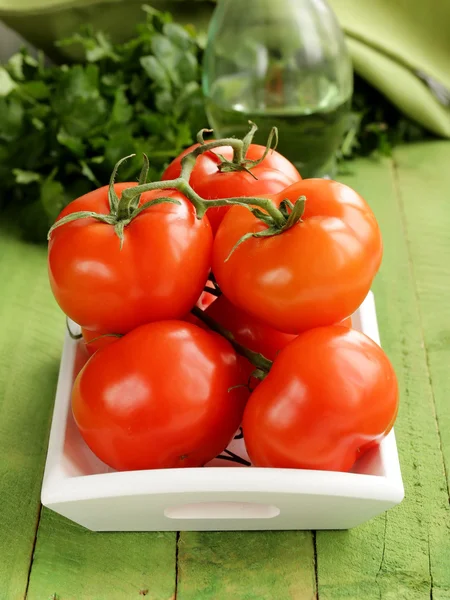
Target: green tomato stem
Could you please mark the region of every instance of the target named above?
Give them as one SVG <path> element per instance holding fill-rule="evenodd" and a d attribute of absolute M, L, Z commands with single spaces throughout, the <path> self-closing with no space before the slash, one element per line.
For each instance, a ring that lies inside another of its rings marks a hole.
<path fill-rule="evenodd" d="M 249 207 L 256 206 L 266 211 L 273 219 L 279 227 L 283 227 L 286 221 L 283 215 L 269 198 L 241 197 L 211 200 L 206 201 L 197 194 L 182 176 L 176 179 L 149 183 L 129 188 L 123 191 L 121 202 L 125 199 L 124 206 L 128 207 L 135 197 L 145 192 L 160 189 L 176 189 L 186 196 L 194 206 L 196 211 L 197 216 L 200 220 L 209 208 L 238 205 Z M 119 209 L 118 218 L 128 218 L 128 213 L 122 217 Z"/>
<path fill-rule="evenodd" d="M 255 123 L 249 121 L 250 129 L 243 139 L 225 138 L 208 142 L 204 142 L 204 132 L 212 133 L 211 129 L 201 129 L 197 135 L 197 139 L 199 146 L 181 159 L 181 177 L 189 182 L 191 174 L 198 156 L 219 147 L 228 146 L 233 149 L 233 159 L 229 161 L 219 154 L 215 155 L 222 161 L 218 164 L 219 171 L 223 172 L 244 171 L 248 173 L 256 179 L 258 178 L 252 173 L 251 169 L 264 161 L 270 151 L 276 149 L 278 142 L 278 131 L 276 127 L 273 127 L 268 137 L 264 152 L 260 158 L 255 160 L 246 159 L 247 152 L 253 141 L 253 138 L 258 128 Z M 272 142 L 274 145 L 272 149 Z"/>
<path fill-rule="evenodd" d="M 224 337 L 232 345 L 236 352 L 246 358 L 259 370 L 267 374 L 270 370 L 273 363 L 261 354 L 253 351 L 247 348 L 235 340 L 233 334 L 218 323 L 198 307 L 195 306 L 191 311 L 191 313 L 207 325 L 212 330 Z"/>
<path fill-rule="evenodd" d="M 250 209 L 256 206 L 266 211 L 279 227 L 284 227 L 286 220 L 281 212 L 269 198 L 245 197 L 235 197 L 233 198 L 210 200 L 204 202 L 205 207 L 205 211 L 211 208 L 237 205 L 244 206 Z"/>
<path fill-rule="evenodd" d="M 101 339 L 108 337 L 113 337 L 117 339 L 118 339 L 122 338 L 124 334 L 118 334 L 112 333 L 108 334 L 102 334 L 85 342 L 87 344 L 85 345 L 91 344 Z"/>
<path fill-rule="evenodd" d="M 188 154 L 183 157 L 181 161 L 181 172 L 180 177 L 189 182 L 191 174 L 198 156 L 215 148 L 226 146 L 230 146 L 234 151 L 233 160 L 236 164 L 241 164 L 245 159 L 243 152 L 244 148 L 244 144 L 243 140 L 232 138 L 224 138 L 222 139 L 203 143 Z"/>

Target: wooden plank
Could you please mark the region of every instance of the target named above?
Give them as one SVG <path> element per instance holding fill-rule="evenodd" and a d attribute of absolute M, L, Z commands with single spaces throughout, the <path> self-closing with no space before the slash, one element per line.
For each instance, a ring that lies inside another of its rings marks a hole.
<path fill-rule="evenodd" d="M 272 532 L 235 532 L 207 533 L 181 532 L 178 553 L 178 577 L 177 600 L 309 600 L 315 597 L 314 552 L 311 533 L 307 532 Z"/>
<path fill-rule="evenodd" d="M 450 473 L 450 386 L 450 142 L 434 142 L 399 149 L 395 154 L 397 181 L 403 216 L 406 227 L 408 247 L 411 255 L 415 286 L 423 329 L 425 347 L 436 407 L 437 417 L 446 467 L 447 481 Z"/>
<path fill-rule="evenodd" d="M 175 596 L 176 533 L 96 533 L 88 531 L 49 510 L 43 509 L 34 555 L 27 600 L 128 600 L 148 598 L 150 600 L 169 600 Z"/>
<path fill-rule="evenodd" d="M 407 497 L 400 506 L 368 524 L 348 532 L 323 532 L 317 534 L 319 600 L 352 599 L 356 600 L 391 599 L 425 600 L 450 598 L 450 520 L 447 491 L 425 350 L 420 312 L 415 292 L 414 266 L 405 235 L 402 205 L 398 195 L 392 164 L 386 161 L 382 166 L 372 161 L 359 161 L 354 176 L 347 178 L 347 182 L 358 190 L 372 204 L 380 223 L 385 241 L 385 255 L 382 268 L 375 284 L 375 290 L 382 343 L 393 362 L 398 375 L 401 392 L 401 405 L 396 431 Z M 436 251 L 450 251 L 450 238 L 430 229 L 426 239 Z M 408 210 L 419 219 L 423 213 L 418 202 L 422 192 L 411 186 Z M 447 202 L 441 190 L 440 202 Z M 443 310 L 435 304 L 435 311 Z"/>
<path fill-rule="evenodd" d="M 447 497 L 449 493 L 450 457 L 450 260 L 450 141 L 416 145 L 399 149 L 395 154 L 396 178 L 404 221 L 422 327 L 423 338 L 439 433 L 440 445 L 443 454 L 447 484 Z M 431 562 L 433 573 L 433 599 L 437 600 L 450 598 L 449 554 L 450 532 L 447 520 L 445 525 L 436 523 L 430 534 L 435 540 Z M 447 538 L 443 537 L 446 528 Z"/>
<path fill-rule="evenodd" d="M 23 244 L 5 225 L 0 231 L 0 473 L 0 600 L 17 600 L 24 597 L 40 507 L 39 499 L 41 482 L 47 446 L 47 441 L 62 341 L 64 322 L 48 288 L 45 247 Z"/>

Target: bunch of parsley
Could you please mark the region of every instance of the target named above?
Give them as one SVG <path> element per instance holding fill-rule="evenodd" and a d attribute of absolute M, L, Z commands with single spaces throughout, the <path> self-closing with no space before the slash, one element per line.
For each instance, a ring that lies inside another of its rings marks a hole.
<path fill-rule="evenodd" d="M 45 240 L 47 230 L 63 207 L 76 197 L 107 182 L 116 160 L 126 155 L 148 153 L 151 159 L 150 177 L 158 178 L 165 165 L 192 141 L 194 133 L 206 123 L 201 95 L 199 62 L 201 50 L 193 32 L 172 22 L 171 15 L 145 7 L 145 22 L 138 25 L 136 35 L 128 42 L 113 46 L 101 32 L 95 33 L 88 29 L 61 44 L 80 44 L 85 58 L 79 65 L 47 65 L 40 55 L 37 60 L 25 50 L 13 56 L 0 70 L 0 208 L 6 208 L 17 217 L 27 238 L 36 241 Z M 121 180 L 134 180 L 140 171 L 138 159 L 125 163 L 121 169 Z"/>

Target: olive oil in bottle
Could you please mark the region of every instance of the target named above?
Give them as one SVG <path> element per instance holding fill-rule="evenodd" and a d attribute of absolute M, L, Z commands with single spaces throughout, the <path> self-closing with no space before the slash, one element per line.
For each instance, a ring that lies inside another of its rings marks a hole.
<path fill-rule="evenodd" d="M 204 59 L 203 86 L 208 118 L 216 136 L 241 136 L 248 131 L 248 120 L 254 121 L 259 129 L 253 141 L 264 144 L 273 126 L 278 127 L 279 137 L 278 150 L 296 165 L 303 177 L 332 175 L 335 154 L 341 143 L 347 127 L 353 84 L 352 69 L 343 34 L 333 13 L 325 0 L 276 0 L 219 0 L 210 25 Z"/>
<path fill-rule="evenodd" d="M 341 98 L 331 83 L 330 91 L 322 105 L 310 107 L 306 102 L 293 106 L 255 110 L 241 101 L 233 98 L 233 93 L 236 89 L 236 82 L 231 78 L 224 78 L 216 82 L 210 97 L 206 101 L 208 119 L 217 136 L 222 137 L 238 136 L 243 137 L 248 130 L 248 120 L 258 124 L 258 130 L 253 141 L 264 145 L 274 125 L 279 129 L 279 140 L 277 149 L 294 163 L 304 178 L 328 175 L 334 176 L 334 158 L 348 126 L 348 118 L 350 106 L 350 98 Z M 245 98 L 245 94 L 238 94 L 240 98 Z"/>

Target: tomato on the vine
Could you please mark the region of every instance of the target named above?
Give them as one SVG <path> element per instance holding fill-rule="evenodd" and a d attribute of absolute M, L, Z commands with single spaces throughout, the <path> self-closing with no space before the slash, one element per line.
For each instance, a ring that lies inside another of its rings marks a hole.
<path fill-rule="evenodd" d="M 286 158 L 274 150 L 270 151 L 261 163 L 251 168 L 251 172 L 241 170 L 230 172 L 220 172 L 219 167 L 221 160 L 218 155 L 222 155 L 225 159 L 231 161 L 233 157 L 233 150 L 228 146 L 211 149 L 198 157 L 190 178 L 190 185 L 205 200 L 234 197 L 260 196 L 260 195 L 277 193 L 293 183 L 302 179 L 294 165 Z M 193 151 L 200 144 L 195 144 L 180 154 L 167 168 L 163 174 L 162 179 L 167 180 L 175 179 L 181 175 L 181 159 L 187 154 Z M 214 207 L 208 210 L 207 214 L 214 233 L 230 207 Z M 259 160 L 265 152 L 265 147 L 257 144 L 251 144 L 246 154 L 246 160 Z"/>
<path fill-rule="evenodd" d="M 197 219 L 192 203 L 180 192 L 173 190 L 158 190 L 142 193 L 140 204 L 163 197 L 175 200 L 179 204 L 163 203 L 148 207 L 130 221 L 124 223 L 122 244 L 115 226 L 92 218 L 84 218 L 65 223 L 51 232 L 48 259 L 50 284 L 58 304 L 69 317 L 86 329 L 111 333 L 125 333 L 142 324 L 163 319 L 182 318 L 196 302 L 207 279 L 211 263 L 212 233 L 208 218 Z M 69 204 L 61 213 L 58 220 L 80 211 L 90 211 L 103 215 L 109 215 L 108 190 L 106 186 L 83 196 Z M 137 184 L 120 182 L 113 187 L 120 197 L 123 190 Z"/>
<path fill-rule="evenodd" d="M 189 323 L 178 321 L 164 321 L 141 326 L 93 355 L 79 374 L 74 384 L 72 404 L 75 421 L 84 439 L 93 452 L 105 463 L 118 470 L 150 469 L 184 467 L 199 467 L 210 461 L 226 447 L 240 424 L 248 392 L 242 385 L 242 376 L 236 354 L 230 344 L 223 338 Z"/>
<path fill-rule="evenodd" d="M 251 395 L 244 413 L 243 430 L 247 449 L 254 465 L 262 467 L 315 469 L 323 470 L 348 471 L 363 453 L 381 441 L 392 428 L 398 409 L 398 388 L 395 373 L 389 359 L 380 347 L 360 332 L 340 326 L 329 326 L 306 331 L 280 352 L 267 376 Z"/>
<path fill-rule="evenodd" d="M 369 290 L 382 258 L 382 239 L 375 216 L 365 201 L 350 187 L 330 180 L 311 179 L 298 182 L 271 198 L 277 206 L 286 198 L 294 204 L 301 195 L 306 197 L 305 211 L 301 221 L 281 233 L 267 237 L 250 237 L 236 247 L 237 243 L 248 233 L 261 233 L 269 227 L 244 207 L 233 206 L 223 220 L 215 238 L 213 250 L 213 270 L 222 291 L 234 304 L 278 330 L 290 333 L 299 333 L 310 328 L 337 323 L 350 315 L 359 307 Z"/>

